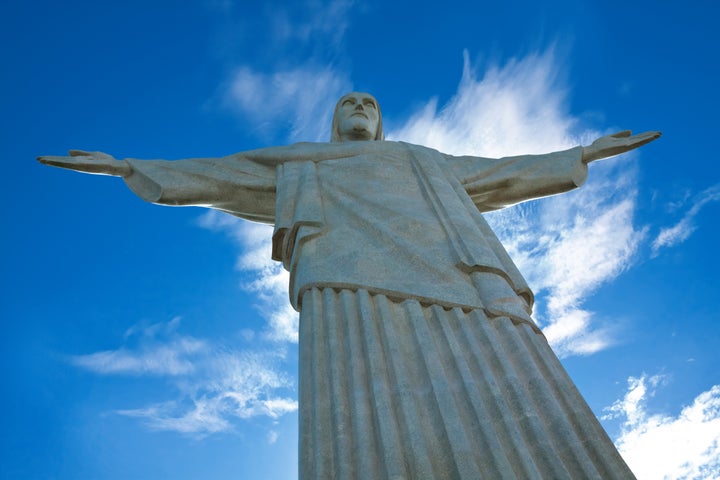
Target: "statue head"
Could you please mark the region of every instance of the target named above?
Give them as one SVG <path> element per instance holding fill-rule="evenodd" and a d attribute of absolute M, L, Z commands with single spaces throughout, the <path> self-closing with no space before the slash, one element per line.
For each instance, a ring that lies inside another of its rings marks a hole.
<path fill-rule="evenodd" d="M 382 115 L 376 99 L 371 94 L 360 92 L 353 92 L 343 96 L 336 105 L 332 124 L 331 141 L 336 142 L 364 140 L 384 140 L 382 125 Z"/>

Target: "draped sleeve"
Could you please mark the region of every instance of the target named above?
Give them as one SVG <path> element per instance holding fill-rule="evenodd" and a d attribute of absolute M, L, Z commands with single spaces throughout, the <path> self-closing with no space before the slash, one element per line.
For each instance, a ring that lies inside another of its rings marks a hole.
<path fill-rule="evenodd" d="M 348 158 L 378 147 L 373 142 L 354 142 L 349 143 L 298 143 L 287 146 L 262 148 L 220 158 L 201 158 L 171 161 L 126 159 L 134 172 L 124 180 L 132 191 L 148 202 L 173 206 L 199 206 L 217 209 L 248 220 L 271 224 L 275 223 L 277 180 L 277 170 L 279 166 L 299 162 L 317 162 L 330 159 Z"/>
<path fill-rule="evenodd" d="M 467 156 L 448 156 L 448 163 L 480 212 L 490 211 L 531 199 L 562 193 L 581 186 L 587 178 L 587 165 L 582 162 L 582 147 L 576 147 L 568 150 L 546 154 L 517 156 L 495 159 Z"/>
<path fill-rule="evenodd" d="M 127 159 L 133 170 L 132 174 L 124 179 L 129 188 L 144 200 L 153 203 L 172 206 L 199 206 L 217 209 L 248 220 L 272 224 L 275 216 L 276 182 L 275 166 L 252 159 L 252 152 L 213 159 L 202 158 L 171 161 L 159 160 L 143 160 Z"/>

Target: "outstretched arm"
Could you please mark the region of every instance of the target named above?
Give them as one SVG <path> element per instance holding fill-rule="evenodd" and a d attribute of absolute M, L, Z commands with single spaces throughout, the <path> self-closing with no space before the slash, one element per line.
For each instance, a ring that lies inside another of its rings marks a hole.
<path fill-rule="evenodd" d="M 601 137 L 593 142 L 590 146 L 583 147 L 582 161 L 587 164 L 593 161 L 610 157 L 629 151 L 644 145 L 660 137 L 662 133 L 655 131 L 649 131 L 641 134 L 633 135 L 630 130 L 626 130 L 614 134 Z"/>
<path fill-rule="evenodd" d="M 646 144 L 660 137 L 661 133 L 652 131 L 632 136 L 630 131 L 623 131 L 612 135 L 601 137 L 587 147 L 577 147 L 563 151 L 537 155 L 528 155 L 491 159 L 470 156 L 462 157 L 449 157 L 449 163 L 465 189 L 481 211 L 488 211 L 531 199 L 565 192 L 582 185 L 587 177 L 587 163 L 623 153 Z"/>
<path fill-rule="evenodd" d="M 42 156 L 37 159 L 44 164 L 87 173 L 122 177 L 131 190 L 146 201 L 157 204 L 177 206 L 203 206 L 227 212 L 245 219 L 273 224 L 275 208 L 275 168 L 270 160 L 276 159 L 271 152 L 266 152 L 266 158 L 256 160 L 256 152 L 247 152 L 220 158 L 202 158 L 171 161 L 157 160 L 116 159 L 106 153 L 71 150 L 68 156 Z"/>
<path fill-rule="evenodd" d="M 575 147 L 568 150 L 546 154 L 513 156 L 496 159 L 468 156 L 460 157 L 450 157 L 448 162 L 458 179 L 477 207 L 482 212 L 490 211 L 528 200 L 569 191 L 582 185 L 586 181 L 588 166 L 582 161 L 583 147 Z"/>

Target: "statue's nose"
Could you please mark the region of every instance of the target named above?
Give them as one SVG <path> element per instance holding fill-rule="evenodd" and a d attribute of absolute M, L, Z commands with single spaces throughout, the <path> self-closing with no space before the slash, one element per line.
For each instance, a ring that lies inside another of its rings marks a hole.
<path fill-rule="evenodd" d="M 355 108 L 357 110 L 363 110 L 363 107 L 362 103 L 358 103 Z"/>

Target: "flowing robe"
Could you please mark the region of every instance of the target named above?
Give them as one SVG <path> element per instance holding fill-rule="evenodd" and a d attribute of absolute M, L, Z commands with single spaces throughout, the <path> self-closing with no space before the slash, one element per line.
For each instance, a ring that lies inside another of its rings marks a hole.
<path fill-rule="evenodd" d="M 289 300 L 300 313 L 300 479 L 363 478 L 423 479 L 428 478 L 634 478 L 530 318 L 533 299 L 531 290 L 480 213 L 533 198 L 564 192 L 583 184 L 587 174 L 580 147 L 561 152 L 494 159 L 450 156 L 429 148 L 398 142 L 368 142 L 302 144 L 256 150 L 218 159 L 194 159 L 170 162 L 129 160 L 134 172 L 125 181 L 144 200 L 167 205 L 199 205 L 218 209 L 246 219 L 275 224 L 272 255 L 290 271 Z"/>

